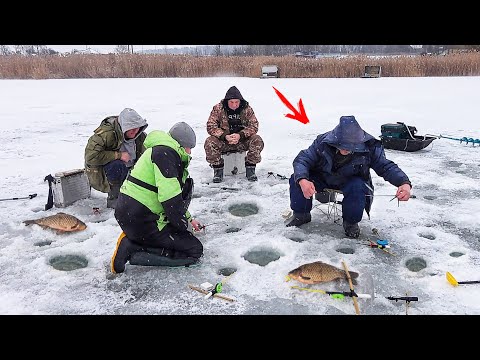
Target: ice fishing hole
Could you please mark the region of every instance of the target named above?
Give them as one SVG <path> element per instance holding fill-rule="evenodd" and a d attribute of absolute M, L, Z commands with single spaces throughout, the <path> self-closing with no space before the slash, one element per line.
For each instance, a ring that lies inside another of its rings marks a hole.
<path fill-rule="evenodd" d="M 237 271 L 237 269 L 232 267 L 226 267 L 218 270 L 217 274 L 223 276 L 229 276 Z"/>
<path fill-rule="evenodd" d="M 265 266 L 271 262 L 277 260 L 281 257 L 280 253 L 274 250 L 262 249 L 258 250 L 252 250 L 247 252 L 243 257 L 248 262 L 262 266 Z"/>
<path fill-rule="evenodd" d="M 241 231 L 241 228 L 234 227 L 226 229 L 225 233 L 233 233 Z"/>
<path fill-rule="evenodd" d="M 78 269 L 87 267 L 89 261 L 84 257 L 76 255 L 61 255 L 52 258 L 49 262 L 51 266 L 57 270 L 66 271 L 70 271 Z"/>
<path fill-rule="evenodd" d="M 451 252 L 449 255 L 452 257 L 460 257 L 466 254 L 463 253 L 461 252 Z"/>
<path fill-rule="evenodd" d="M 419 233 L 418 235 L 421 237 L 431 240 L 435 240 L 436 238 L 436 236 L 430 233 Z"/>
<path fill-rule="evenodd" d="M 354 254 L 355 252 L 353 248 L 344 247 L 343 248 L 339 248 L 335 251 L 345 254 Z"/>
<path fill-rule="evenodd" d="M 245 217 L 253 215 L 258 213 L 258 208 L 256 204 L 250 203 L 242 203 L 238 204 L 235 204 L 230 206 L 228 210 L 232 215 L 241 217 Z"/>
<path fill-rule="evenodd" d="M 295 242 L 296 242 L 300 243 L 305 241 L 305 239 L 300 237 L 289 237 L 289 239 Z"/>
<path fill-rule="evenodd" d="M 463 163 L 456 161 L 447 161 L 447 166 L 450 167 L 460 167 Z"/>
<path fill-rule="evenodd" d="M 100 219 L 96 219 L 89 221 L 92 223 L 101 223 L 106 221 L 110 218 L 98 218 Z"/>
<path fill-rule="evenodd" d="M 44 240 L 46 241 L 41 241 L 34 243 L 34 247 L 35 246 L 41 247 L 51 245 L 52 241 L 50 240 Z"/>
<path fill-rule="evenodd" d="M 413 272 L 418 272 L 423 269 L 426 268 L 427 264 L 425 260 L 423 258 L 419 257 L 413 257 L 415 258 L 408 259 L 405 264 L 408 269 Z"/>

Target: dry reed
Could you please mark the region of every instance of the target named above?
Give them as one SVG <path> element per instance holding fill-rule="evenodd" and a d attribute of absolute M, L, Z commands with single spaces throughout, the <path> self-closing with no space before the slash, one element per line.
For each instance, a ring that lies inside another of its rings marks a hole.
<path fill-rule="evenodd" d="M 377 56 L 353 55 L 335 58 L 302 58 L 291 56 L 275 57 L 269 56 L 241 57 L 234 56 L 206 57 L 198 57 L 191 55 L 135 54 L 101 54 L 30 56 L 12 55 L 0 56 L 0 79 L 59 79 L 82 78 L 170 78 L 180 77 L 184 78 L 230 76 L 235 77 L 261 77 L 261 68 L 265 65 L 278 65 L 281 78 L 353 78 L 362 76 L 366 65 L 382 66 L 381 77 L 418 77 L 441 76 L 480 76 L 480 52 L 473 52 L 440 56 Z"/>

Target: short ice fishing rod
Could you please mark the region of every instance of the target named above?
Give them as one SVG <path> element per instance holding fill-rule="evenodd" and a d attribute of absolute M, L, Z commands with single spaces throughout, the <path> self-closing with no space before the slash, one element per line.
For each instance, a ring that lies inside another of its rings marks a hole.
<path fill-rule="evenodd" d="M 14 200 L 27 199 L 31 199 L 37 196 L 37 193 L 33 193 L 35 194 L 31 194 L 26 197 L 18 197 L 10 198 L 0 199 L 0 201 Z"/>
<path fill-rule="evenodd" d="M 373 227 L 372 232 L 378 239 L 374 242 L 368 239 L 369 244 L 368 245 L 373 248 L 378 248 L 385 252 L 390 254 L 394 256 L 396 256 L 397 255 L 388 250 L 386 250 L 390 248 L 389 241 L 386 239 L 380 239 L 380 235 L 378 229 L 374 228 Z"/>
<path fill-rule="evenodd" d="M 453 275 L 449 272 L 447 272 L 446 275 L 447 281 L 451 284 L 455 286 L 457 286 L 460 284 L 479 284 L 480 282 L 480 281 L 457 281 Z"/>
<path fill-rule="evenodd" d="M 322 294 L 329 295 L 333 298 L 338 299 L 343 299 L 346 297 L 355 297 L 369 299 L 372 297 L 370 294 L 359 294 L 352 290 L 350 291 L 328 291 L 317 289 L 313 289 L 296 286 L 291 286 L 291 288 L 312 292 L 320 293 Z"/>
<path fill-rule="evenodd" d="M 289 178 L 285 176 L 277 173 L 276 175 L 274 172 L 268 172 L 268 174 L 267 178 L 271 176 L 275 177 L 273 178 L 277 178 L 277 177 L 282 180 L 286 180 Z"/>
<path fill-rule="evenodd" d="M 223 287 L 227 281 L 233 274 L 234 273 L 232 273 L 219 282 L 214 285 L 209 284 L 208 282 L 201 285 L 202 288 L 202 285 L 208 287 L 203 289 L 209 292 L 203 297 L 206 299 L 218 293 L 222 293 Z"/>
<path fill-rule="evenodd" d="M 405 306 L 406 306 L 405 310 L 405 314 L 408 315 L 408 310 L 409 306 L 412 301 L 418 301 L 418 297 L 414 296 L 387 296 L 389 297 L 385 297 L 389 300 L 394 300 L 395 302 L 400 301 L 405 301 Z"/>
<path fill-rule="evenodd" d="M 389 297 L 385 297 L 389 300 L 394 300 L 395 302 L 400 301 L 404 301 L 408 303 L 412 301 L 418 301 L 418 297 L 410 296 L 387 296 Z"/>

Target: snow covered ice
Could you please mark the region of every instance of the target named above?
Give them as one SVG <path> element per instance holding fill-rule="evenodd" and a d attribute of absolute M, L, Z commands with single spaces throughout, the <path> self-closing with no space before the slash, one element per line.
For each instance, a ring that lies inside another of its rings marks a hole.
<path fill-rule="evenodd" d="M 372 172 L 376 196 L 373 203 L 370 221 L 365 213 L 360 225 L 362 234 L 359 240 L 345 238 L 341 225 L 334 224 L 317 206 L 312 212 L 312 222 L 299 228 L 285 228 L 282 215 L 289 209 L 288 181 L 267 173 L 291 176 L 293 160 L 300 150 L 308 147 L 318 134 L 331 130 L 342 115 L 354 115 L 364 130 L 378 138 L 382 124 L 400 121 L 418 128 L 418 133 L 480 138 L 478 125 L 480 77 L 345 79 L 262 79 L 222 77 L 218 78 L 35 80 L 0 80 L 2 136 L 0 198 L 5 199 L 37 193 L 36 198 L 0 201 L 0 314 L 223 314 L 356 314 L 351 299 L 338 300 L 325 295 L 290 288 L 302 283 L 285 281 L 286 273 L 302 264 L 319 260 L 341 268 L 343 260 L 350 270 L 361 273 L 355 290 L 360 293 L 375 293 L 374 300 L 358 299 L 361 314 L 405 315 L 405 302 L 388 300 L 386 296 L 417 296 L 419 300 L 409 304 L 408 315 L 480 314 L 480 284 L 453 286 L 446 280 L 446 271 L 451 272 L 458 281 L 479 280 L 480 246 L 480 147 L 447 139 L 437 139 L 427 148 L 414 153 L 386 150 L 387 158 L 395 161 L 410 178 L 416 198 L 405 202 L 390 201 L 397 189 Z M 179 120 L 189 123 L 197 133 L 197 146 L 193 149 L 190 173 L 195 182 L 195 194 L 189 210 L 207 228 L 199 236 L 205 250 L 201 265 L 189 268 L 144 267 L 128 265 L 124 274 L 110 274 L 109 264 L 120 230 L 111 210 L 106 208 L 106 195 L 92 190 L 91 196 L 63 209 L 43 210 L 49 193 L 45 175 L 83 167 L 83 153 L 87 140 L 104 117 L 117 114 L 126 107 L 133 108 L 149 122 L 147 131 L 168 129 Z M 253 108 L 260 123 L 259 133 L 265 141 L 262 161 L 257 167 L 258 183 L 249 183 L 243 175 L 225 177 L 225 183 L 212 184 L 213 171 L 206 162 L 203 143 L 207 135 L 206 122 L 211 109 L 234 84 Z M 25 226 L 22 221 L 50 215 L 61 211 L 74 215 L 86 223 L 88 228 L 81 232 L 59 235 L 35 225 Z M 233 298 L 234 302 L 205 297 L 187 286 L 208 282 L 214 284 L 225 278 L 225 269 L 235 270 L 223 287 L 222 294 Z M 274 93 L 273 85 L 295 106 L 301 98 L 311 123 L 305 125 L 284 116 L 291 112 Z M 389 240 L 394 256 L 365 245 L 373 227 Z M 86 260 L 84 267 L 70 271 L 56 270 L 51 260 L 66 255 Z M 259 211 L 249 216 L 234 216 L 229 210 L 232 205 L 247 204 Z M 347 282 L 332 282 L 308 287 L 331 291 L 349 291 Z M 239 190 L 223 190 L 218 187 L 231 187 Z M 93 207 L 101 208 L 98 215 L 92 211 Z M 406 265 L 416 261 L 411 270 Z"/>

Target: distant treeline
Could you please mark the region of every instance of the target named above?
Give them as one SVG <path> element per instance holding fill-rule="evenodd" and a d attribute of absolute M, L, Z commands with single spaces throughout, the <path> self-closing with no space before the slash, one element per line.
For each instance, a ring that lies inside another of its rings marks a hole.
<path fill-rule="evenodd" d="M 174 48 L 164 45 L 154 49 L 143 50 L 143 46 L 123 45 L 116 45 L 112 53 L 118 54 L 135 53 L 171 55 L 218 56 L 280 56 L 297 55 L 311 57 L 334 54 L 347 55 L 363 54 L 368 55 L 399 55 L 428 54 L 436 55 L 445 54 L 456 51 L 480 51 L 480 45 L 357 45 L 276 45 L 202 45 L 179 47 Z M 0 55 L 22 55 L 26 56 L 45 55 L 60 55 L 60 53 L 44 45 L 0 45 Z M 72 49 L 70 54 L 99 54 L 94 45 L 85 45 L 85 49 Z"/>
<path fill-rule="evenodd" d="M 381 77 L 470 76 L 480 76 L 480 52 L 474 52 L 432 56 L 410 55 L 380 56 L 355 55 L 311 58 L 291 55 L 287 56 L 209 56 L 124 53 L 118 54 L 90 54 L 26 56 L 18 55 L 0 56 L 0 79 L 61 79 L 84 78 L 169 78 L 180 77 L 184 78 L 229 76 L 234 77 L 247 77 L 256 78 L 261 77 L 262 67 L 266 65 L 275 65 L 279 67 L 280 78 L 354 78 L 364 76 L 365 66 L 381 66 Z"/>

